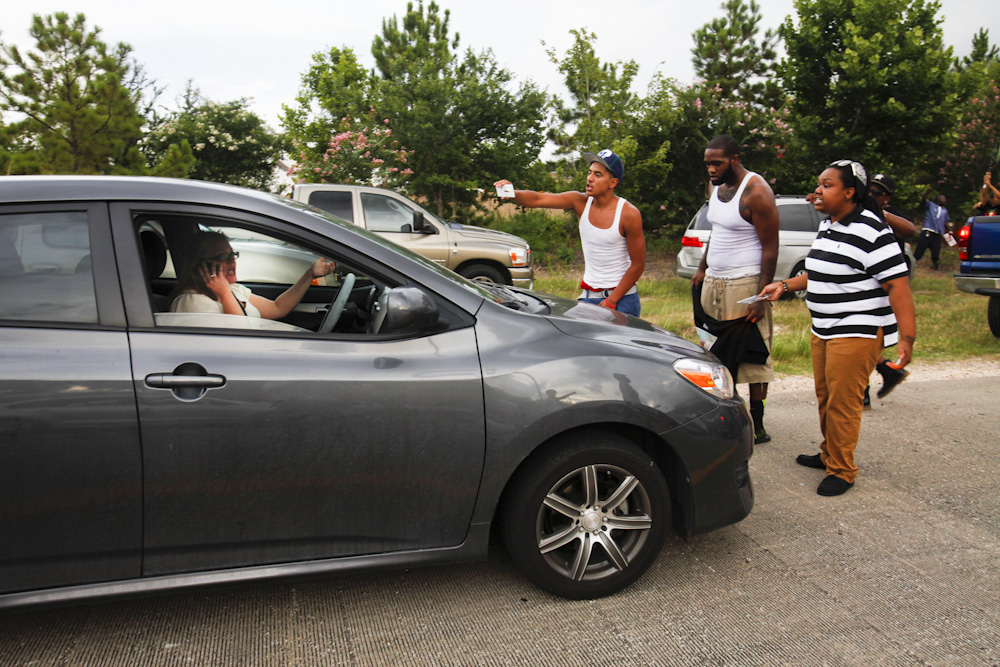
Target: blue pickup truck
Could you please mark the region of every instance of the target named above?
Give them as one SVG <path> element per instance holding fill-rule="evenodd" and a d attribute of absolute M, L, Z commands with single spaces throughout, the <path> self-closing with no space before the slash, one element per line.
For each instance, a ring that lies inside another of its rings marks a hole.
<path fill-rule="evenodd" d="M 991 333 L 1000 339 L 1000 216 L 976 216 L 969 219 L 968 223 L 958 231 L 957 236 L 960 258 L 960 272 L 955 275 L 956 287 L 962 291 L 988 296 L 987 318 Z"/>

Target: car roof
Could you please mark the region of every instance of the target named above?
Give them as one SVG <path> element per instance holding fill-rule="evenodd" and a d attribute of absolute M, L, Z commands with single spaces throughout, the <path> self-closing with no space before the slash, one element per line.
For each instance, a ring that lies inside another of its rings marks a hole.
<path fill-rule="evenodd" d="M 0 200 L 4 203 L 20 203 L 103 200 L 133 200 L 180 201 L 221 205 L 246 205 L 246 198 L 274 203 L 278 195 L 230 185 L 193 180 L 151 177 L 127 176 L 73 176 L 7 176 L 0 178 Z"/>

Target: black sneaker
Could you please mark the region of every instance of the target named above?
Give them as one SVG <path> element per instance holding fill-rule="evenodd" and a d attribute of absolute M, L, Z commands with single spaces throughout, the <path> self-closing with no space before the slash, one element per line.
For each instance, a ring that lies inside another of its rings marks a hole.
<path fill-rule="evenodd" d="M 854 485 L 854 484 L 833 475 L 828 475 L 819 485 L 817 489 L 818 494 L 824 496 L 837 496 L 844 493 Z"/>
<path fill-rule="evenodd" d="M 755 433 L 754 440 L 754 444 L 762 444 L 771 441 L 771 437 L 763 428 Z"/>
<path fill-rule="evenodd" d="M 865 389 L 863 400 L 863 410 L 871 410 L 872 408 L 870 397 L 870 386 Z"/>
<path fill-rule="evenodd" d="M 888 395 L 900 383 L 909 375 L 909 371 L 902 369 L 898 369 L 894 368 L 884 361 L 877 366 L 876 370 L 882 375 L 883 381 L 883 386 L 877 393 L 877 397 L 881 399 Z"/>
<path fill-rule="evenodd" d="M 825 470 L 826 468 L 825 464 L 821 461 L 821 454 L 809 455 L 802 454 L 797 456 L 796 463 L 803 466 L 812 468 Z"/>

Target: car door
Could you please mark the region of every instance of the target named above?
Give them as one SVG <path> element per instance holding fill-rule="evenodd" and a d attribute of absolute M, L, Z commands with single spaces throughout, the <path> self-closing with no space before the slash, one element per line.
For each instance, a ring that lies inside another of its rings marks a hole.
<path fill-rule="evenodd" d="M 143 445 L 143 476 L 145 487 L 145 575 L 454 546 L 464 541 L 482 471 L 485 441 L 482 382 L 473 327 L 450 328 L 431 335 L 391 336 L 157 326 L 145 289 L 134 288 L 141 269 L 135 237 L 137 213 L 152 207 L 122 204 L 113 208 L 116 242 L 130 265 L 124 278 L 132 360 Z M 348 247 L 309 238 L 302 248 L 334 259 L 364 279 L 386 271 Z M 199 224 L 214 228 L 244 226 L 264 233 L 277 222 L 250 214 L 219 213 L 207 207 L 184 207 L 182 213 L 198 216 Z M 332 298 L 336 288 L 311 288 Z M 400 276 L 378 275 L 389 286 Z"/>
<path fill-rule="evenodd" d="M 142 539 L 141 455 L 123 306 L 115 268 L 106 204 L 84 203 L 77 204 L 0 206 L 0 593 L 139 577 Z"/>

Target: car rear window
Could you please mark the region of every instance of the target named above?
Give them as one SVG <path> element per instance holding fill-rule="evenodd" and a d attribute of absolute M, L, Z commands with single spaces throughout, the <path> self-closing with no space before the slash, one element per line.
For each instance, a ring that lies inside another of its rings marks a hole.
<path fill-rule="evenodd" d="M 352 195 L 350 191 L 322 191 L 312 192 L 309 197 L 309 204 L 349 222 L 354 222 Z"/>
<path fill-rule="evenodd" d="M 781 231 L 806 232 L 818 232 L 818 218 L 815 214 L 811 205 L 803 200 L 789 201 L 783 202 L 779 199 L 778 204 Z"/>
<path fill-rule="evenodd" d="M 711 231 L 711 225 L 708 220 L 707 215 L 708 206 L 704 205 L 697 213 L 689 224 L 689 228 L 693 230 L 700 230 Z"/>

